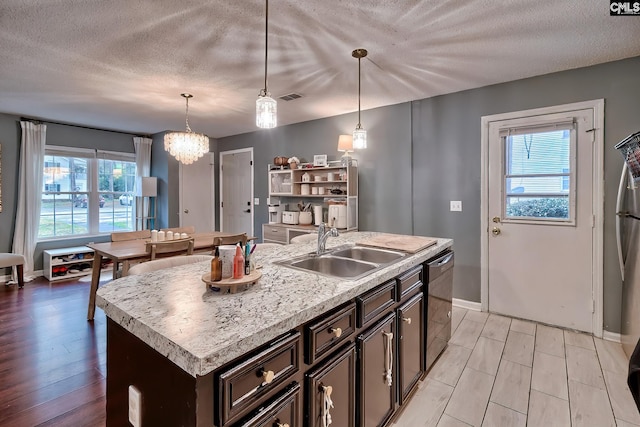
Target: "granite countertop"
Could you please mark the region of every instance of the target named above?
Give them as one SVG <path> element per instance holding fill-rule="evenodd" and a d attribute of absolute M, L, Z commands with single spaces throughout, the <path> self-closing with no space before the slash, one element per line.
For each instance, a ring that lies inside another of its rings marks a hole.
<path fill-rule="evenodd" d="M 202 376 L 257 347 L 421 263 L 452 245 L 452 239 L 438 239 L 437 244 L 415 254 L 410 254 L 393 264 L 355 281 L 323 276 L 277 265 L 272 262 L 315 251 L 315 243 L 296 244 L 273 248 L 262 248 L 254 253 L 257 265 L 262 265 L 262 277 L 258 283 L 245 292 L 234 294 L 219 294 L 208 290 L 201 277 L 211 269 L 208 262 L 185 265 L 137 276 L 130 276 L 113 281 L 99 288 L 97 295 L 97 305 L 104 310 L 108 317 L 163 355 L 192 376 Z M 373 232 L 354 232 L 327 239 L 327 249 L 356 242 L 380 234 Z"/>

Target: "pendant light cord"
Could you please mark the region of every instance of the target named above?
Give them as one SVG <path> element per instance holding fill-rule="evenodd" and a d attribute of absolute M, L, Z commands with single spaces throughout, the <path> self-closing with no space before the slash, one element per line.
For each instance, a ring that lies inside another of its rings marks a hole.
<path fill-rule="evenodd" d="M 361 128 L 361 59 L 359 56 L 358 61 L 358 128 Z"/>
<path fill-rule="evenodd" d="M 268 0 L 266 0 L 266 8 L 265 31 L 265 66 L 264 89 L 264 96 L 267 96 L 268 91 L 267 90 L 267 84 L 268 56 L 268 17 L 269 13 Z"/>
<path fill-rule="evenodd" d="M 188 118 L 188 108 L 189 96 L 185 96 L 186 102 L 186 110 L 185 114 L 186 130 L 188 132 L 192 132 L 192 131 L 189 125 Z"/>

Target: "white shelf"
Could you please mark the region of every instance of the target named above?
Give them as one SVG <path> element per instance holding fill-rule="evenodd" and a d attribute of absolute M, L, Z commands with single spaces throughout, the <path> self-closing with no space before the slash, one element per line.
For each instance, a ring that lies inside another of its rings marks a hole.
<path fill-rule="evenodd" d="M 43 259 L 44 263 L 43 270 L 44 276 L 51 282 L 66 280 L 71 278 L 89 275 L 92 273 L 93 257 L 94 253 L 93 250 L 85 246 L 73 247 L 47 250 L 43 251 Z M 57 274 L 53 271 L 60 267 L 64 267 L 65 274 Z M 79 269 L 81 266 L 85 269 L 76 273 L 69 273 L 69 270 Z"/>

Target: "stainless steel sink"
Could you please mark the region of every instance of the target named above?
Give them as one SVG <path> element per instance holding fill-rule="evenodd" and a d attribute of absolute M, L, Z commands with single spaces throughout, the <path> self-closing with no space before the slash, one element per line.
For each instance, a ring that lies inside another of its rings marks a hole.
<path fill-rule="evenodd" d="M 365 247 L 354 246 L 343 249 L 333 250 L 330 255 L 379 264 L 387 264 L 405 256 L 404 253 L 383 249 L 377 249 Z"/>
<path fill-rule="evenodd" d="M 357 261 L 352 259 L 330 256 L 332 255 L 326 255 L 322 256 L 312 256 L 289 264 L 291 267 L 314 271 L 321 274 L 345 278 L 351 278 L 358 277 L 375 269 L 379 266 L 372 263 Z"/>
<path fill-rule="evenodd" d="M 405 256 L 403 253 L 389 250 L 369 248 L 353 246 L 345 247 L 344 246 L 333 249 L 322 255 L 318 255 L 314 253 L 304 255 L 287 260 L 277 261 L 276 264 L 300 270 L 332 277 L 336 277 L 351 280 L 356 280 L 376 270 L 384 267 Z"/>

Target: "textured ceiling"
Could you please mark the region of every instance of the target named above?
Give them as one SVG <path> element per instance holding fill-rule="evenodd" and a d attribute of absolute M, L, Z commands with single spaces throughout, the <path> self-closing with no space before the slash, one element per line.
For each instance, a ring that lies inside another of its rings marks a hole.
<path fill-rule="evenodd" d="M 216 138 L 255 130 L 255 101 L 264 80 L 264 2 L 260 0 L 81 0 L 1 0 L 0 5 L 0 112 L 96 127 L 150 134 L 169 129 L 184 130 L 184 101 L 179 94 L 186 91 L 195 95 L 190 104 L 190 124 L 193 130 Z M 606 0 L 472 0 L 465 1 L 399 0 L 271 0 L 269 7 L 269 89 L 274 98 L 295 92 L 304 98 L 278 102 L 278 123 L 282 125 L 357 111 L 357 60 L 351 57 L 352 49 L 363 47 L 370 53 L 362 62 L 362 110 L 640 55 L 640 17 L 610 17 Z"/>

